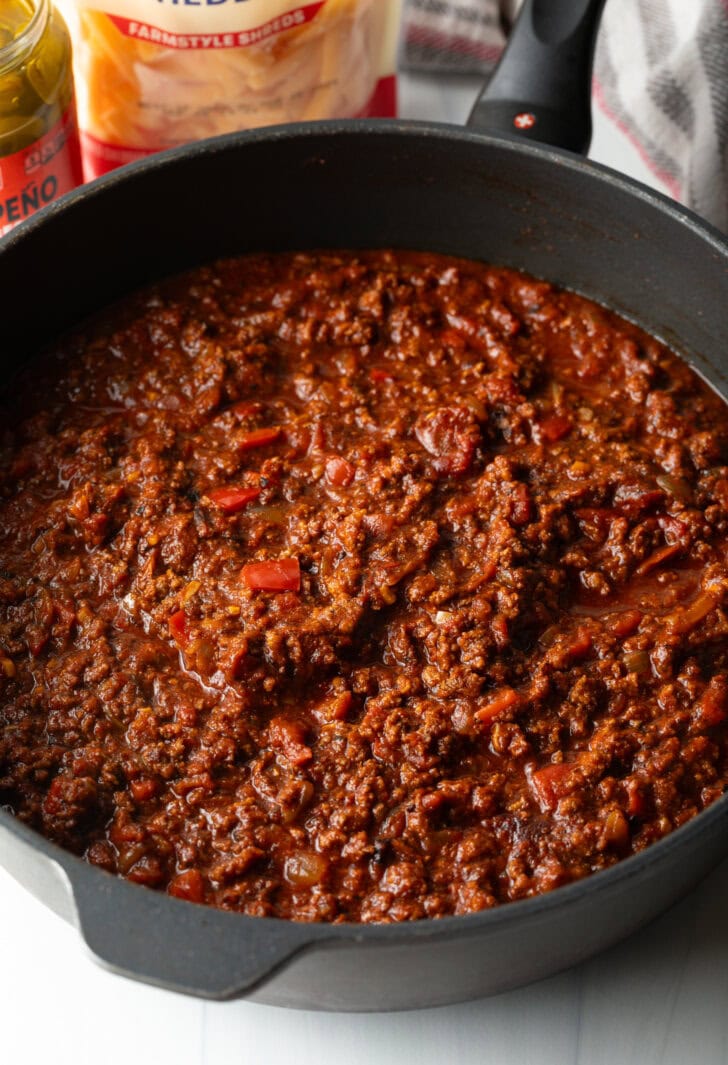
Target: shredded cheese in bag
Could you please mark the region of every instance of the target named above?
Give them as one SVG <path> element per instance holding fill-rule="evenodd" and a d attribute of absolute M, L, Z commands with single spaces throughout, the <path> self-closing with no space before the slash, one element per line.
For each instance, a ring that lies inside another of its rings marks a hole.
<path fill-rule="evenodd" d="M 56 0 L 71 29 L 86 180 L 147 154 L 192 140 L 237 130 L 291 121 L 367 115 L 393 115 L 396 111 L 395 67 L 400 0 L 320 0 L 296 5 L 295 0 L 168 0 Z"/>

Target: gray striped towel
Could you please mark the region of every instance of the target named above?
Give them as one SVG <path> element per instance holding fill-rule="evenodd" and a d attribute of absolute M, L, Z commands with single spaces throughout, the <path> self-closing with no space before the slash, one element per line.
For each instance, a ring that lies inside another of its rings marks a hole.
<path fill-rule="evenodd" d="M 728 0 L 607 0 L 597 46 L 593 88 L 594 100 L 610 120 L 625 133 L 672 196 L 697 211 L 720 228 L 728 232 Z M 498 60 L 519 0 L 405 0 L 402 58 L 406 68 L 488 73 Z"/>

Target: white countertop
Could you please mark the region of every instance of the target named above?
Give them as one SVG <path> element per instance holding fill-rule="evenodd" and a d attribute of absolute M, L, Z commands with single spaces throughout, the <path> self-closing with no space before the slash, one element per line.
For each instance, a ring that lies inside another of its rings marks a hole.
<path fill-rule="evenodd" d="M 297 1012 L 239 1002 L 212 1005 L 154 989 L 104 972 L 88 956 L 76 932 L 35 900 L 0 870 L 0 1061 L 9 1065 L 126 1065 L 131 1058 L 140 1065 L 364 1065 L 395 1062 L 401 1065 L 598 1065 L 718 1065 L 728 1058 L 728 861 L 680 905 L 627 942 L 573 970 L 530 987 L 469 1004 L 411 1013 L 358 1015 Z M 463 121 L 477 88 L 477 79 L 406 77 L 402 82 L 401 113 L 408 117 Z M 596 113 L 592 157 L 656 185 L 636 151 Z"/>

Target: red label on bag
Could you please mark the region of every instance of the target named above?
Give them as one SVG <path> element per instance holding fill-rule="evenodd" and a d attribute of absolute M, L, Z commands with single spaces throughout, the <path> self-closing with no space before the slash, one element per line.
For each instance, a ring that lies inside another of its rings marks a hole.
<path fill-rule="evenodd" d="M 0 157 L 0 237 L 39 209 L 82 183 L 82 172 L 79 141 L 74 104 L 72 103 L 56 125 L 32 145 L 16 153 Z"/>
<path fill-rule="evenodd" d="M 163 148 L 153 149 L 140 149 L 128 146 L 112 144 L 103 141 L 84 131 L 81 135 L 85 181 L 90 181 L 112 171 L 120 166 L 135 162 L 154 154 Z"/>
<path fill-rule="evenodd" d="M 396 76 L 390 75 L 379 79 L 367 104 L 355 117 L 395 117 L 397 113 L 397 85 Z"/>

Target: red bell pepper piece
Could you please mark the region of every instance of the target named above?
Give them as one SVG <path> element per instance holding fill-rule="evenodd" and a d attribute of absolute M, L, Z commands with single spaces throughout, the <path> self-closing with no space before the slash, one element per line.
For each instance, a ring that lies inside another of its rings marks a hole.
<path fill-rule="evenodd" d="M 252 590 L 277 591 L 300 591 L 300 566 L 297 558 L 283 558 L 246 564 L 242 569 L 241 576 L 245 585 Z"/>
<path fill-rule="evenodd" d="M 282 431 L 280 427 L 269 427 L 250 431 L 239 436 L 236 441 L 238 450 L 245 451 L 264 446 L 274 442 L 280 437 Z"/>
<path fill-rule="evenodd" d="M 235 514 L 260 496 L 261 490 L 257 488 L 227 487 L 221 487 L 210 490 L 207 494 L 209 499 L 221 509 L 225 514 Z"/>
<path fill-rule="evenodd" d="M 521 703 L 521 696 L 510 687 L 505 686 L 494 694 L 487 704 L 479 710 L 475 712 L 474 717 L 480 724 L 488 726 L 492 724 L 499 715 L 512 707 Z"/>
<path fill-rule="evenodd" d="M 544 418 L 540 423 L 538 427 L 538 432 L 541 438 L 547 442 L 556 442 L 570 433 L 573 425 L 569 419 L 563 415 L 553 414 Z"/>
<path fill-rule="evenodd" d="M 169 617 L 168 622 L 169 629 L 171 634 L 179 646 L 183 648 L 189 643 L 190 635 L 187 617 L 184 610 L 178 610 Z"/>

